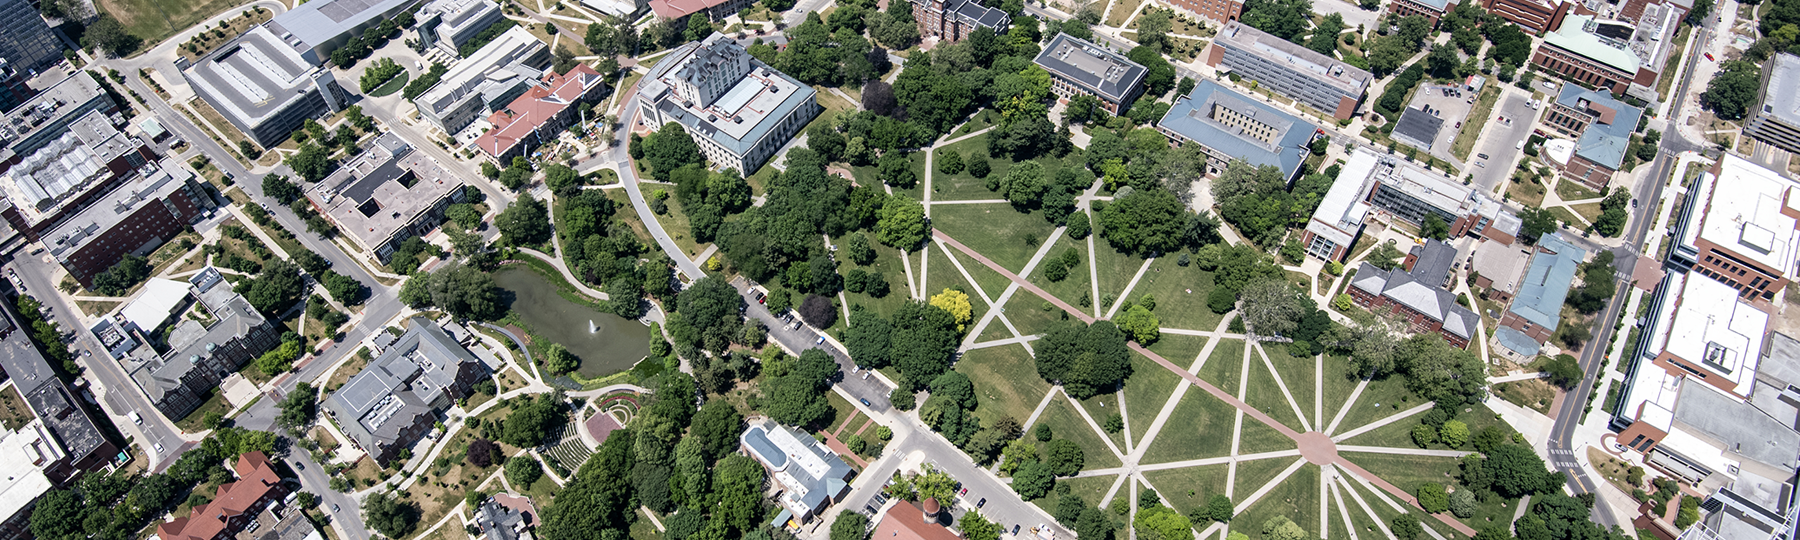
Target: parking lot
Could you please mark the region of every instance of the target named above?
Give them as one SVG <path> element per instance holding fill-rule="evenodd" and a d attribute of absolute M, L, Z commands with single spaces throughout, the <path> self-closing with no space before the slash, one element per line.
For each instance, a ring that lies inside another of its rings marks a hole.
<path fill-rule="evenodd" d="M 1432 155 L 1449 162 L 1460 163 L 1452 154 L 1451 148 L 1458 133 L 1472 107 L 1476 93 L 1467 91 L 1460 85 L 1447 85 L 1424 84 L 1418 90 L 1409 104 L 1409 108 L 1427 109 L 1435 116 L 1443 120 L 1443 124 L 1436 134 L 1430 150 Z"/>

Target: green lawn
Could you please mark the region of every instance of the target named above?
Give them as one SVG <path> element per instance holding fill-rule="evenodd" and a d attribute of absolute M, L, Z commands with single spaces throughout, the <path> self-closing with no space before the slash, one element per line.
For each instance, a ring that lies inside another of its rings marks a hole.
<path fill-rule="evenodd" d="M 1088 253 L 1085 242 L 1073 240 L 1064 234 L 1051 249 L 1029 277 L 1031 283 L 1073 306 L 1081 307 L 1080 299 L 1084 296 L 1092 296 L 1091 279 L 1087 264 Z M 1066 277 L 1059 281 L 1051 281 L 1045 274 L 1051 258 L 1060 256 L 1071 248 L 1080 254 L 1078 266 L 1068 270 Z M 1098 301 L 1090 297 L 1090 302 Z"/>
<path fill-rule="evenodd" d="M 1046 301 L 1035 295 L 1024 291 L 1016 291 L 1004 308 L 1003 314 L 1022 335 L 1041 335 L 1061 326 L 1078 322 L 1065 312 L 1052 306 L 1048 309 L 1044 309 Z M 978 341 L 988 341 L 1013 337 L 1005 326 L 996 320 L 985 329 Z"/>
<path fill-rule="evenodd" d="M 1401 377 L 1391 376 L 1384 379 L 1370 381 L 1363 392 L 1345 415 L 1334 434 L 1346 432 L 1420 404 L 1405 387 Z"/>
<path fill-rule="evenodd" d="M 1399 420 L 1371 431 L 1346 440 L 1343 444 L 1370 446 L 1381 446 L 1403 448 L 1417 448 L 1411 436 L 1411 429 L 1419 424 L 1425 413 L 1421 413 L 1412 417 Z M 1458 414 L 1456 419 L 1465 423 L 1469 428 L 1471 433 L 1477 432 L 1489 426 L 1497 426 L 1510 435 L 1514 430 L 1510 425 L 1497 417 L 1488 407 L 1478 405 L 1473 407 L 1464 407 L 1464 412 Z M 1428 445 L 1426 448 L 1444 450 L 1453 449 L 1439 442 Z M 1472 446 L 1466 444 L 1457 450 L 1473 450 Z"/>
<path fill-rule="evenodd" d="M 1164 334 L 1148 349 L 1176 365 L 1185 369 L 1194 363 L 1210 338 L 1195 336 L 1172 334 Z M 1168 372 L 1160 365 L 1146 360 L 1146 365 L 1150 366 L 1159 371 Z"/>
<path fill-rule="evenodd" d="M 1226 339 L 1216 346 L 1213 353 L 1198 372 L 1199 378 L 1213 384 L 1228 394 L 1237 395 L 1244 356 L 1244 341 L 1240 339 Z"/>
<path fill-rule="evenodd" d="M 923 151 L 910 152 L 908 158 L 912 163 L 917 182 L 913 187 L 904 189 L 898 187 L 894 187 L 894 194 L 904 193 L 916 200 L 922 201 L 926 155 Z M 867 166 L 851 167 L 853 178 L 858 185 L 880 187 L 884 183 L 879 179 L 877 166 L 872 164 Z M 828 93 L 820 93 L 821 97 Z"/>
<path fill-rule="evenodd" d="M 1279 457 L 1275 458 L 1242 461 L 1238 462 L 1235 476 L 1233 496 L 1234 503 L 1245 499 L 1275 478 L 1284 470 L 1301 458 L 1295 457 Z M 1261 523 L 1255 523 L 1259 531 Z"/>
<path fill-rule="evenodd" d="M 924 295 L 927 299 L 948 289 L 959 289 L 969 296 L 971 307 L 971 317 L 967 324 L 971 326 L 978 322 L 988 310 L 988 306 L 973 285 L 969 283 L 949 260 L 944 257 L 944 251 L 934 248 L 929 250 L 927 269 L 927 276 L 924 286 Z M 914 272 L 919 271 L 916 266 Z"/>
<path fill-rule="evenodd" d="M 969 174 L 966 168 L 955 174 L 946 174 L 933 170 L 933 200 L 971 200 L 1000 199 L 1004 197 L 986 187 L 987 178 L 1001 179 L 1013 165 L 1013 161 L 1002 159 L 989 159 L 990 173 L 986 178 L 976 178 Z M 987 155 L 986 147 L 987 135 L 981 136 L 947 146 L 939 151 L 952 151 L 958 153 L 965 163 L 974 155 Z"/>
<path fill-rule="evenodd" d="M 955 367 L 974 381 L 979 397 L 979 405 L 975 413 L 986 426 L 1003 416 L 1009 416 L 1023 424 L 1051 386 L 1037 374 L 1033 359 L 1021 344 L 966 351 Z"/>
<path fill-rule="evenodd" d="M 1240 455 L 1275 451 L 1290 450 L 1297 448 L 1296 443 L 1276 429 L 1265 424 L 1250 416 L 1246 415 L 1243 421 L 1243 427 L 1240 439 L 1239 450 Z"/>
<path fill-rule="evenodd" d="M 185 29 L 210 17 L 241 4 L 233 0 L 97 0 L 94 5 L 101 13 L 110 15 L 124 25 L 127 32 L 133 36 L 142 40 L 138 50 L 147 50 L 179 30 Z"/>
<path fill-rule="evenodd" d="M 1162 257 L 1153 262 L 1131 293 L 1131 300 L 1137 301 L 1146 294 L 1151 295 L 1157 300 L 1155 312 L 1163 327 L 1209 331 L 1217 328 L 1224 315 L 1213 313 L 1206 303 L 1206 297 L 1213 287 L 1213 272 L 1202 271 L 1196 266 L 1180 267 L 1174 257 Z"/>
<path fill-rule="evenodd" d="M 897 249 L 872 241 L 871 244 L 878 255 L 868 266 L 858 266 L 850 262 L 848 257 L 842 258 L 839 270 L 841 274 L 859 268 L 867 272 L 880 273 L 889 286 L 888 294 L 882 298 L 875 298 L 865 293 L 845 292 L 845 297 L 851 306 L 861 305 L 884 317 L 892 315 L 908 298 L 907 274 L 901 260 L 901 253 Z M 842 244 L 842 239 L 833 239 L 833 243 Z M 802 297 L 796 296 L 793 301 L 797 304 Z"/>
<path fill-rule="evenodd" d="M 948 270 L 955 270 L 957 266 L 948 259 L 953 258 L 975 281 L 976 285 L 986 294 L 988 298 L 997 300 L 1011 281 L 999 273 L 979 263 L 972 258 L 952 248 L 948 249 L 934 250 L 931 263 L 934 269 L 940 264 L 946 265 Z M 962 272 L 958 271 L 956 275 L 961 276 Z M 970 291 L 973 298 L 975 292 Z"/>
<path fill-rule="evenodd" d="M 1022 270 L 1042 242 L 1049 238 L 1054 229 L 1041 215 L 1020 213 L 1005 204 L 979 204 L 975 205 L 949 205 L 932 209 L 932 225 L 937 230 L 942 231 L 959 242 L 1010 271 L 1016 273 Z"/>
<path fill-rule="evenodd" d="M 1165 503 L 1185 515 L 1192 510 L 1204 506 L 1211 495 L 1224 493 L 1229 468 L 1229 464 L 1220 464 L 1156 471 L 1147 471 L 1142 474 L 1155 487 Z M 1204 524 L 1197 527 L 1204 530 Z"/>
<path fill-rule="evenodd" d="M 1142 463 L 1160 463 L 1223 456 L 1228 455 L 1231 447 L 1232 431 L 1236 415 L 1236 410 L 1203 390 L 1193 389 L 1185 394 L 1171 417 L 1174 421 L 1167 423 L 1143 455 Z"/>
<path fill-rule="evenodd" d="M 395 93 L 404 87 L 408 82 L 410 75 L 408 71 L 404 70 L 387 82 L 371 90 L 368 95 L 371 97 L 383 97 Z"/>
<path fill-rule="evenodd" d="M 1134 255 L 1122 253 L 1115 250 L 1103 239 L 1094 237 L 1094 260 L 1101 298 L 1111 294 L 1117 298 L 1116 302 L 1129 298 L 1135 303 L 1142 294 L 1135 291 L 1125 291 L 1126 286 L 1144 264 L 1145 259 Z M 1103 306 L 1102 313 L 1110 312 L 1111 306 Z M 1162 305 L 1159 297 L 1158 308 Z"/>
<path fill-rule="evenodd" d="M 1119 414 L 1118 404 L 1119 396 L 1115 393 L 1106 393 L 1096 395 L 1084 400 L 1078 400 L 1080 404 L 1096 422 L 1104 428 L 1108 419 L 1115 414 Z M 1107 438 L 1112 439 L 1113 444 L 1123 452 L 1126 448 L 1125 434 L 1122 430 L 1116 433 L 1106 433 Z"/>
<path fill-rule="evenodd" d="M 1118 467 L 1121 463 L 1104 442 L 1099 434 L 1074 410 L 1074 406 L 1060 396 L 1053 399 L 1039 419 L 1039 423 L 1049 425 L 1055 438 L 1071 440 L 1082 447 L 1085 459 L 1083 469 L 1092 469 Z"/>
<path fill-rule="evenodd" d="M 1317 377 L 1315 362 L 1313 357 L 1297 358 L 1290 356 L 1284 344 L 1269 343 L 1263 349 L 1305 417 L 1309 419 L 1312 429 L 1322 429 L 1318 420 L 1313 418 L 1318 394 L 1315 390 L 1315 384 Z"/>
<path fill-rule="evenodd" d="M 1278 422 L 1296 431 L 1306 431 L 1293 409 L 1289 404 L 1280 386 L 1265 364 L 1261 355 L 1252 350 L 1250 361 L 1248 385 L 1243 399 L 1252 406 L 1271 416 Z"/>
<path fill-rule="evenodd" d="M 1286 516 L 1310 534 L 1317 535 L 1319 527 L 1319 489 L 1321 477 L 1319 466 L 1307 463 L 1280 484 L 1234 518 L 1233 523 L 1235 529 L 1249 533 L 1260 533 L 1265 521 L 1275 516 Z M 1252 486 L 1248 492 L 1241 483 L 1237 494 L 1241 497 L 1246 497 L 1262 486 Z M 1284 466 L 1291 465 L 1292 459 L 1269 460 L 1279 462 Z M 1243 469 L 1240 465 L 1240 476 Z"/>
<path fill-rule="evenodd" d="M 1114 476 L 1101 476 L 1084 478 L 1060 478 L 1056 480 L 1057 484 L 1070 486 L 1070 496 L 1078 497 L 1090 506 L 1098 506 L 1100 500 L 1111 487 L 1118 477 Z M 1031 502 L 1048 512 L 1054 512 L 1060 496 L 1053 490 L 1049 495 Z"/>
<path fill-rule="evenodd" d="M 1348 357 L 1326 354 L 1323 364 L 1323 413 L 1322 426 L 1314 426 L 1321 430 L 1328 426 L 1342 408 L 1360 381 L 1349 374 Z"/>
<path fill-rule="evenodd" d="M 1147 432 L 1155 418 L 1167 403 L 1173 392 L 1180 384 L 1185 384 L 1180 377 L 1140 354 L 1132 354 L 1133 372 L 1125 385 L 1124 394 L 1127 407 L 1129 431 L 1134 439 L 1140 441 Z M 1180 421 L 1173 419 L 1164 426 L 1176 424 Z M 1190 394 L 1198 389 L 1191 389 Z"/>
<path fill-rule="evenodd" d="M 1427 456 L 1361 453 L 1357 452 L 1343 452 L 1342 456 L 1376 476 L 1409 493 L 1414 492 L 1421 483 L 1434 482 L 1448 486 L 1457 484 L 1456 477 L 1460 468 L 1460 460 L 1456 458 Z"/>

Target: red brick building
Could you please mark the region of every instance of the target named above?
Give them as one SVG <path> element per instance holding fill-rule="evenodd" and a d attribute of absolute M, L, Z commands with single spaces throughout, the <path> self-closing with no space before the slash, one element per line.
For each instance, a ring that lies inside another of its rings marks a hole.
<path fill-rule="evenodd" d="M 1399 269 L 1387 271 L 1365 262 L 1360 266 L 1347 291 L 1357 304 L 1378 313 L 1390 313 L 1404 319 L 1413 333 L 1437 332 L 1456 348 L 1465 348 L 1477 332 L 1479 315 L 1455 303 L 1455 296 L 1441 287 L 1442 278 L 1415 277 L 1413 273 Z"/>
<path fill-rule="evenodd" d="M 1432 27 L 1436 27 L 1439 21 L 1446 13 L 1455 8 L 1456 3 L 1445 0 L 1392 0 L 1389 4 L 1389 11 L 1397 16 L 1402 17 L 1417 15 L 1424 17 L 1430 23 Z"/>
<path fill-rule="evenodd" d="M 1571 9 L 1579 9 L 1579 4 L 1575 2 L 1566 2 L 1559 0 L 1482 0 L 1482 7 L 1520 26 L 1522 30 L 1535 35 L 1540 35 L 1559 27 Z"/>
<path fill-rule="evenodd" d="M 192 173 L 177 160 L 171 159 L 122 176 L 130 180 L 95 199 L 85 209 L 45 232 L 42 241 L 63 267 L 86 288 L 92 286 L 94 277 L 109 269 L 129 254 L 145 256 L 179 234 L 215 205 Z"/>
<path fill-rule="evenodd" d="M 288 491 L 263 452 L 250 452 L 240 456 L 236 464 L 237 481 L 219 486 L 212 502 L 194 508 L 189 517 L 177 518 L 158 526 L 158 536 L 164 540 L 229 540 L 252 524 L 259 512 L 281 499 Z"/>
<path fill-rule="evenodd" d="M 1218 22 L 1236 21 L 1242 13 L 1242 2 L 1238 0 L 1170 0 L 1169 5 L 1198 16 Z"/>
<path fill-rule="evenodd" d="M 1006 33 L 1010 27 L 1011 19 L 1004 11 L 987 7 L 973 0 L 912 0 L 914 9 L 914 18 L 923 37 L 935 37 L 945 42 L 954 43 L 966 38 L 977 28 L 987 27 L 997 35 Z"/>

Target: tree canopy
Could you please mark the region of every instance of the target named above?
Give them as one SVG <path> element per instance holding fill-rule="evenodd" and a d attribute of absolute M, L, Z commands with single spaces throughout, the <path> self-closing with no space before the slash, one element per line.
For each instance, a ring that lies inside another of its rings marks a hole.
<path fill-rule="evenodd" d="M 1112 391 L 1122 384 L 1131 375 L 1130 352 L 1126 344 L 1126 336 L 1111 321 L 1099 321 L 1090 325 L 1077 323 L 1054 329 L 1034 344 L 1037 371 L 1046 381 L 1062 384 L 1066 392 L 1077 399 L 1085 399 L 1091 396 Z"/>

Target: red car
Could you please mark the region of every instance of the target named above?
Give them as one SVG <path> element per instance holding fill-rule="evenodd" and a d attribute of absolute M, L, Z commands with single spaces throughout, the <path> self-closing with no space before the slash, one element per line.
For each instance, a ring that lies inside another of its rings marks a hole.
<path fill-rule="evenodd" d="M 1704 57 L 1709 61 L 1713 61 L 1715 60 L 1714 56 L 1709 53 L 1704 53 Z"/>

